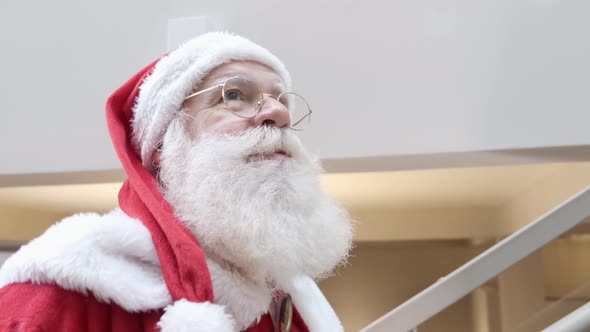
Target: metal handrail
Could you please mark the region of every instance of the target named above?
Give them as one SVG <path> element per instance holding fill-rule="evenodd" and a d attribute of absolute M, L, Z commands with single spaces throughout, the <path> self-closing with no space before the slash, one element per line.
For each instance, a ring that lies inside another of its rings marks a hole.
<path fill-rule="evenodd" d="M 544 215 L 498 243 L 418 294 L 361 330 L 361 332 L 405 332 L 413 329 L 511 266 L 569 230 L 590 216 L 590 188 L 589 186 Z"/>
<path fill-rule="evenodd" d="M 562 332 L 566 331 L 571 332 L 582 332 L 590 330 L 590 303 L 587 303 L 561 319 L 550 326 L 544 329 L 543 332 Z"/>

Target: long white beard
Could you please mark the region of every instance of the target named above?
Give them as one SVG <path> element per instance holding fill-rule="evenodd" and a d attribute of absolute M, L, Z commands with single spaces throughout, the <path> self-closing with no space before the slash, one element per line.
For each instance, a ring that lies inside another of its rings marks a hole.
<path fill-rule="evenodd" d="M 174 120 L 164 137 L 159 176 L 164 196 L 174 209 L 176 214 L 195 235 L 207 254 L 236 268 L 247 278 L 256 282 L 281 286 L 300 273 L 315 278 L 325 277 L 336 266 L 345 261 L 352 241 L 352 225 L 347 212 L 322 191 L 318 176 L 321 170 L 319 163 L 308 156 L 297 137 L 289 130 L 266 127 L 251 129 L 239 135 L 204 136 L 195 143 L 187 135 L 181 120 Z M 274 152 L 281 149 L 291 155 L 293 159 L 283 160 L 254 159 L 250 156 Z"/>

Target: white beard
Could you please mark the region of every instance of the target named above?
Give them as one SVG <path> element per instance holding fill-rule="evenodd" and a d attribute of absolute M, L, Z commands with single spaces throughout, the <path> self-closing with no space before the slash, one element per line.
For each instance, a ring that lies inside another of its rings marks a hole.
<path fill-rule="evenodd" d="M 174 209 L 177 216 L 193 232 L 208 256 L 236 269 L 248 279 L 259 284 L 280 287 L 299 274 L 304 274 L 314 278 L 326 277 L 337 265 L 345 262 L 352 240 L 352 224 L 347 212 L 322 191 L 318 176 L 321 170 L 318 162 L 307 155 L 299 140 L 291 131 L 268 127 L 253 128 L 239 135 L 204 136 L 195 143 L 187 136 L 181 119 L 176 119 L 170 125 L 164 138 L 159 173 L 164 196 Z M 293 157 L 287 160 L 272 160 L 248 157 L 257 154 L 271 153 L 282 149 Z"/>

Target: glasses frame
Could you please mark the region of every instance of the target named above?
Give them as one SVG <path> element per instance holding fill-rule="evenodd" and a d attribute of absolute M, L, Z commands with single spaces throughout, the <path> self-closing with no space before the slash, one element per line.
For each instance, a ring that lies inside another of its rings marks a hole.
<path fill-rule="evenodd" d="M 260 112 L 265 101 L 265 97 L 269 97 L 279 101 L 283 96 L 288 95 L 295 95 L 299 97 L 305 104 L 307 108 L 307 113 L 300 118 L 297 122 L 291 124 L 290 128 L 297 131 L 303 131 L 306 127 L 300 129 L 293 127 L 301 123 L 305 120 L 311 121 L 311 116 L 313 112 L 308 103 L 306 99 L 298 93 L 292 92 L 286 91 L 288 92 L 283 92 L 276 97 L 271 94 L 261 92 L 261 100 L 257 101 L 256 105 L 257 105 L 256 109 L 253 115 L 249 116 L 240 115 L 230 110 L 229 111 L 236 116 L 246 119 L 251 119 L 255 117 Z M 252 84 L 257 87 L 257 85 L 251 81 L 242 77 L 238 76 L 234 76 L 227 79 L 222 83 L 217 84 L 208 88 L 203 89 L 189 95 L 184 98 L 184 102 L 197 96 L 213 90 L 221 88 L 221 92 L 223 101 L 226 106 L 227 106 L 225 99 L 225 87 L 227 82 L 233 79 L 239 78 L 248 82 Z"/>

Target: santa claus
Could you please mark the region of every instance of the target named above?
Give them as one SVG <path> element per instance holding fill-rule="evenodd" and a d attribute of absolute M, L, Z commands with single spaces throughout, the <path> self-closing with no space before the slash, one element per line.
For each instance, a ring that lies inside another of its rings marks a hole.
<path fill-rule="evenodd" d="M 105 215 L 80 214 L 64 219 L 47 230 L 43 235 L 24 246 L 5 263 L 0 272 L 0 331 L 163 331 L 167 332 L 300 331 L 322 332 L 343 330 L 338 318 L 315 283 L 344 261 L 350 248 L 352 233 L 351 223 L 346 211 L 321 191 L 318 176 L 321 170 L 318 160 L 308 154 L 295 134 L 309 123 L 312 111 L 303 97 L 291 92 L 290 76 L 283 63 L 266 49 L 244 38 L 226 33 L 208 33 L 195 38 L 146 67 L 115 91 L 107 103 L 107 121 L 113 143 L 128 178 L 119 192 L 119 208 Z"/>

